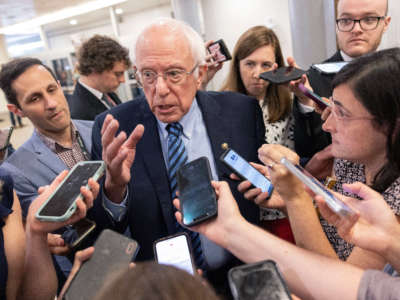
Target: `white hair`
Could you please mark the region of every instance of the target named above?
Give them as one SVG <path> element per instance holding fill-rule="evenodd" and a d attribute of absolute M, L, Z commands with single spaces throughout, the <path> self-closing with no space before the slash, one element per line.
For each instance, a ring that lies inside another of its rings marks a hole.
<path fill-rule="evenodd" d="M 179 20 L 168 18 L 159 18 L 144 28 L 140 33 L 137 38 L 134 49 L 134 54 L 133 61 L 136 65 L 136 53 L 137 49 L 136 46 L 138 42 L 143 36 L 147 31 L 153 27 L 168 27 L 171 33 L 182 33 L 186 39 L 190 46 L 193 59 L 195 60 L 197 64 L 201 65 L 205 63 L 206 51 L 203 39 L 201 37 L 191 26 L 184 22 Z"/>

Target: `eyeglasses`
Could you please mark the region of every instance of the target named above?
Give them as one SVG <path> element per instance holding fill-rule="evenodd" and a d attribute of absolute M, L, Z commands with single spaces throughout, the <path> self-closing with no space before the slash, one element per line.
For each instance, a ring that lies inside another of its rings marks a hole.
<path fill-rule="evenodd" d="M 199 65 L 200 64 L 196 63 L 192 70 L 188 72 L 182 69 L 176 68 L 170 69 L 166 71 L 161 74 L 159 74 L 152 70 L 144 70 L 137 72 L 138 78 L 141 84 L 147 85 L 151 85 L 155 84 L 159 76 L 161 76 L 167 83 L 172 84 L 181 84 L 185 78 L 193 73 Z"/>
<path fill-rule="evenodd" d="M 385 19 L 385 16 L 369 16 L 360 19 L 342 18 L 336 20 L 336 23 L 339 31 L 345 32 L 349 32 L 353 30 L 355 23 L 359 23 L 360 26 L 362 30 L 367 31 L 373 30 L 376 29 L 380 21 L 380 20 Z"/>
<path fill-rule="evenodd" d="M 337 104 L 337 101 L 333 100 L 332 96 L 331 98 L 330 96 L 330 101 L 331 105 L 330 109 L 333 116 L 336 120 L 339 120 L 344 122 L 348 121 L 359 120 L 372 120 L 375 118 L 371 116 L 351 116 L 342 106 Z"/>

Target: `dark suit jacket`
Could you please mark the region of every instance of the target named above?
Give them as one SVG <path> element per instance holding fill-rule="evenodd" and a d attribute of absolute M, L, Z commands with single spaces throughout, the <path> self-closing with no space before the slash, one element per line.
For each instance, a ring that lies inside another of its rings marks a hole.
<path fill-rule="evenodd" d="M 331 142 L 330 134 L 322 130 L 322 126 L 323 122 L 318 113 L 314 112 L 304 114 L 300 112 L 297 99 L 294 104 L 294 108 L 293 112 L 295 119 L 296 125 L 294 133 L 296 144 L 295 143 L 296 152 L 303 157 L 312 157 L 317 152 L 328 146 Z M 335 75 L 333 74 L 327 75 L 319 72 L 313 68 L 310 68 L 307 73 L 308 78 L 315 93 L 324 97 L 330 97 L 332 94 L 332 90 L 331 83 Z M 343 59 L 339 50 L 331 57 L 323 62 L 324 63 L 343 61 Z"/>
<path fill-rule="evenodd" d="M 145 128 L 144 135 L 138 144 L 134 163 L 131 170 L 132 177 L 129 187 L 129 194 L 127 220 L 133 238 L 137 240 L 141 248 L 138 255 L 138 260 L 153 259 L 153 252 L 152 245 L 155 240 L 176 232 L 175 221 L 168 176 L 162 152 L 156 119 L 149 107 L 145 98 L 141 97 L 136 100 L 124 103 L 108 111 L 120 122 L 120 129 L 124 131 L 129 135 L 137 124 L 143 124 Z M 253 203 L 245 199 L 237 190 L 237 183 L 227 177 L 231 172 L 220 162 L 219 158 L 223 152 L 221 144 L 226 143 L 249 161 L 258 161 L 257 150 L 264 142 L 265 130 L 261 110 L 256 100 L 240 94 L 228 92 L 199 92 L 196 96 L 206 126 L 215 160 L 219 179 L 229 181 L 233 193 L 239 205 L 240 210 L 247 220 L 253 223 L 259 223 L 259 208 Z M 93 130 L 93 144 L 92 151 L 93 159 L 101 159 L 102 152 L 100 130 L 105 117 L 105 112 L 96 118 Z M 99 228 L 115 225 L 105 213 L 101 203 L 96 202 L 93 212 Z"/>
<path fill-rule="evenodd" d="M 107 107 L 92 93 L 83 86 L 77 81 L 74 92 L 72 96 L 68 100 L 71 116 L 72 119 L 89 120 L 94 120 L 96 116 L 103 112 L 107 110 Z M 109 93 L 108 95 L 112 98 L 117 105 L 122 103 L 121 101 L 115 93 Z"/>

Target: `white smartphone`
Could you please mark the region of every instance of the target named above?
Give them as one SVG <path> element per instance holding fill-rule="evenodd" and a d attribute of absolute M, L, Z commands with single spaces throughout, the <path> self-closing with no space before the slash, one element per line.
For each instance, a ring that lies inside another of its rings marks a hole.
<path fill-rule="evenodd" d="M 281 158 L 281 163 L 294 175 L 298 178 L 308 187 L 315 193 L 323 197 L 325 201 L 332 211 L 341 216 L 346 217 L 354 214 L 355 213 L 349 206 L 339 199 L 334 196 L 330 191 L 315 178 L 305 170 L 301 166 L 292 164 L 290 161 L 285 158 Z"/>
<path fill-rule="evenodd" d="M 7 148 L 10 142 L 10 140 L 13 130 L 13 126 L 11 126 L 9 127 L 0 129 L 0 150 L 3 150 Z"/>
<path fill-rule="evenodd" d="M 225 165 L 243 180 L 249 180 L 255 188 L 260 188 L 262 192 L 268 192 L 269 197 L 273 191 L 273 186 L 271 182 L 261 173 L 256 169 L 237 153 L 233 149 L 228 149 L 221 155 L 220 159 Z"/>
<path fill-rule="evenodd" d="M 172 265 L 173 266 L 188 272 L 193 275 L 195 274 L 195 265 L 192 253 L 190 242 L 190 237 L 186 233 L 182 232 L 175 235 L 168 236 L 160 239 L 154 242 L 153 247 L 156 261 L 160 264 Z"/>
<path fill-rule="evenodd" d="M 321 73 L 326 74 L 335 74 L 339 72 L 348 62 L 341 61 L 343 62 L 336 62 L 320 64 L 315 64 L 311 66 L 311 67 L 315 69 Z"/>

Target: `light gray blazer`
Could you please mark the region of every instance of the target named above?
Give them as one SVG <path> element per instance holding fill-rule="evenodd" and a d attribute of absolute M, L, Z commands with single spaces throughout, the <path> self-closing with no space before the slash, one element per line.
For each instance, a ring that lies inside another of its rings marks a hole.
<path fill-rule="evenodd" d="M 26 217 L 30 203 L 38 196 L 38 187 L 50 184 L 59 173 L 67 168 L 63 161 L 52 151 L 45 145 L 39 137 L 36 130 L 35 130 L 30 138 L 13 153 L 0 167 L 9 172 L 13 179 L 14 183 L 14 188 L 19 198 L 21 205 L 24 217 Z M 87 149 L 88 153 L 91 153 L 92 142 L 91 137 L 93 121 L 71 120 L 79 132 Z"/>

